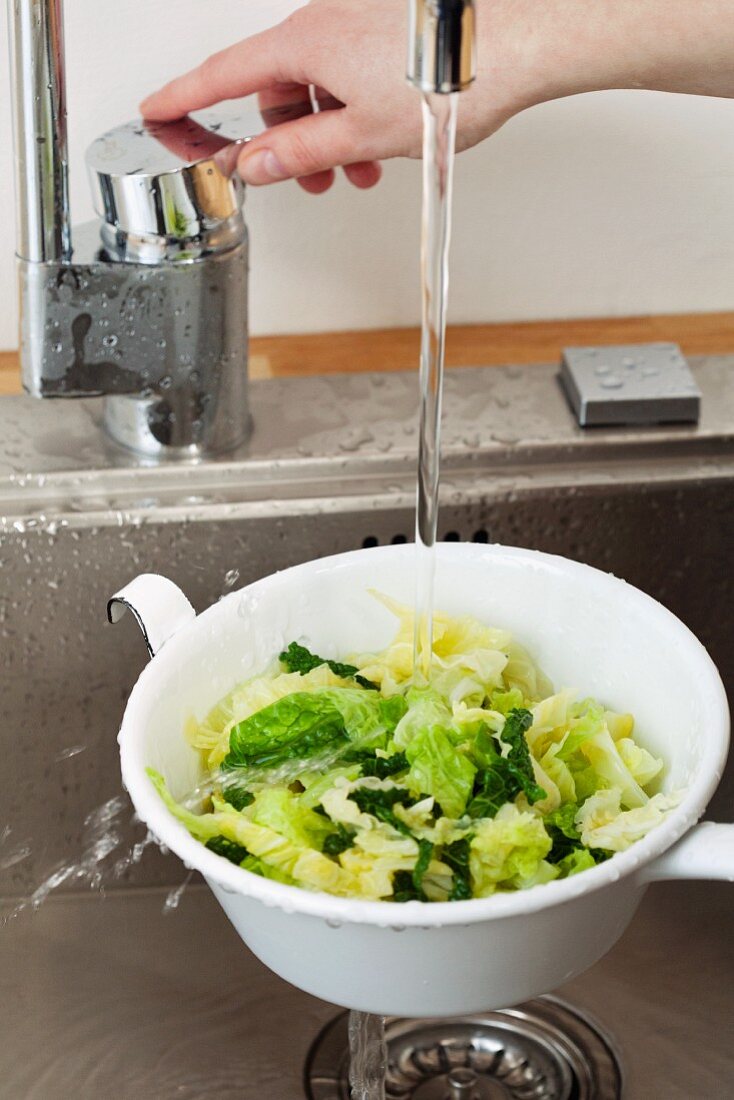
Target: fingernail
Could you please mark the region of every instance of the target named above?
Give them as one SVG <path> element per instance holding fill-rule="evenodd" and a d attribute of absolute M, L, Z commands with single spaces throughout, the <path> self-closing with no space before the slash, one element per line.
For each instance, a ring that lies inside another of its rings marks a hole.
<path fill-rule="evenodd" d="M 288 174 L 273 151 L 269 150 L 255 152 L 241 161 L 239 168 L 240 174 L 245 182 L 254 185 L 266 184 L 275 181 L 288 179 Z"/>

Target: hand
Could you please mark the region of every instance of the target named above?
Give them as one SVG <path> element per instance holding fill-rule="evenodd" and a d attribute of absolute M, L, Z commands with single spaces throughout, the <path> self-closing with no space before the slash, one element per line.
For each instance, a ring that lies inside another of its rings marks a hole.
<path fill-rule="evenodd" d="M 334 166 L 343 166 L 348 179 L 358 188 L 372 187 L 382 175 L 378 161 L 397 156 L 421 157 L 422 129 L 419 93 L 405 82 L 408 29 L 406 0 L 315 0 L 277 26 L 209 57 L 201 66 L 165 86 L 140 105 L 148 119 L 169 120 L 225 100 L 259 92 L 262 108 L 269 111 L 281 104 L 303 103 L 304 117 L 278 124 L 247 144 L 239 158 L 238 169 L 245 182 L 256 186 L 294 177 L 310 193 L 322 193 L 334 182 Z M 494 16 L 504 5 L 480 2 L 479 27 L 482 38 L 479 44 L 480 71 L 476 84 L 461 96 L 457 147 L 466 149 L 494 131 L 523 105 L 519 94 L 514 49 L 502 47 L 501 20 Z M 309 84 L 314 86 L 321 110 L 314 114 L 310 106 Z"/>
<path fill-rule="evenodd" d="M 366 189 L 380 180 L 379 161 L 396 156 L 420 157 L 422 145 L 420 95 L 404 81 L 407 46 L 407 0 L 314 0 L 278 26 L 226 49 L 145 100 L 140 109 L 148 119 L 170 120 L 223 100 L 258 93 L 265 112 L 284 104 L 303 104 L 303 117 L 276 126 L 247 144 L 237 164 L 244 181 L 255 186 L 295 177 L 312 194 L 328 190 L 334 179 L 334 166 L 342 166 L 353 184 Z M 479 68 L 476 82 L 460 98 L 456 148 L 467 149 L 487 137 L 516 113 L 539 102 L 587 91 L 614 88 L 647 88 L 704 95 L 734 97 L 734 0 L 545 0 L 476 0 Z M 313 113 L 308 86 L 314 86 L 323 110 Z"/>

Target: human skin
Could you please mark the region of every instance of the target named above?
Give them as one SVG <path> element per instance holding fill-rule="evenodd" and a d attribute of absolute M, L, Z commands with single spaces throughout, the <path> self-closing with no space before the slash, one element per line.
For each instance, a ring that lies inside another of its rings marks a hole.
<path fill-rule="evenodd" d="M 271 128 L 248 144 L 239 157 L 238 170 L 248 185 L 263 185 L 295 177 L 309 193 L 322 193 L 333 184 L 335 167 L 341 166 L 355 187 L 370 188 L 381 178 L 380 160 L 421 156 L 422 128 L 419 94 L 406 83 L 407 11 L 406 0 L 314 0 L 277 26 L 222 50 L 146 99 L 140 108 L 147 119 L 169 120 L 228 99 L 259 93 L 264 106 L 298 102 L 306 104 L 304 116 Z M 583 92 L 616 88 L 648 89 L 734 98 L 734 0 L 476 0 L 478 69 L 476 82 L 461 95 L 456 148 L 468 149 L 498 130 L 510 117 L 538 103 Z M 309 109 L 311 85 L 325 108 L 315 113 Z"/>

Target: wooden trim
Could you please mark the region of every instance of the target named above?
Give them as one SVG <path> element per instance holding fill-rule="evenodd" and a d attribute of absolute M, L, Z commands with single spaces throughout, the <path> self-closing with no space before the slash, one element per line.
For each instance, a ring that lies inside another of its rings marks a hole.
<path fill-rule="evenodd" d="M 734 353 L 734 312 L 721 313 L 641 316 L 637 317 L 543 321 L 479 325 L 450 326 L 447 337 L 447 364 L 451 366 L 488 365 L 558 361 L 562 347 L 572 345 L 638 343 L 664 340 L 679 343 L 685 355 Z M 299 335 L 255 337 L 251 339 L 250 376 L 258 378 L 415 369 L 418 360 L 419 336 L 416 328 L 405 328 Z M 20 392 L 16 352 L 0 352 L 0 395 Z"/>
<path fill-rule="evenodd" d="M 20 385 L 18 361 L 18 357 L 16 352 L 0 352 L 0 395 L 5 395 L 20 392 Z"/>
<path fill-rule="evenodd" d="M 447 335 L 447 366 L 550 362 L 559 361 L 562 347 L 569 345 L 614 344 L 671 341 L 678 343 L 686 355 L 734 352 L 734 317 L 733 313 L 669 315 L 454 326 L 450 326 Z M 300 374 L 348 373 L 372 370 L 407 370 L 417 367 L 419 348 L 419 330 L 411 328 L 292 336 L 259 337 L 253 339 L 251 360 L 254 377 L 276 377 Z"/>

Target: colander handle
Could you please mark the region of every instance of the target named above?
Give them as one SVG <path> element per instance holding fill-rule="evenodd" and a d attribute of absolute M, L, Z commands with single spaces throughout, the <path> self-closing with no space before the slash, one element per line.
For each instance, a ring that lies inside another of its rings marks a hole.
<path fill-rule="evenodd" d="M 196 616 L 194 609 L 182 591 L 171 580 L 156 574 L 141 574 L 120 590 L 108 601 L 107 610 L 108 621 L 113 624 L 119 621 L 128 609 L 132 612 L 143 634 L 150 656 L 154 656 L 168 639 Z"/>
<path fill-rule="evenodd" d="M 721 824 L 705 822 L 696 826 L 664 854 L 641 870 L 641 876 L 644 882 L 677 879 L 698 879 L 734 881 L 734 824 Z"/>

